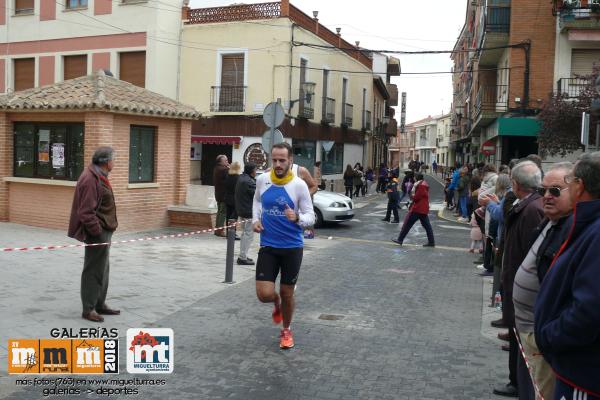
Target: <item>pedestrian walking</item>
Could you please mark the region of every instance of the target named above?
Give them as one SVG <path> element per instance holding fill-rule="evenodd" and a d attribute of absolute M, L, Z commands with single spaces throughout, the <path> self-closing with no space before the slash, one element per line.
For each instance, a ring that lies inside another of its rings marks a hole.
<path fill-rule="evenodd" d="M 437 174 L 438 166 L 437 162 L 435 161 L 437 160 L 433 160 L 432 165 L 432 169 L 434 174 Z"/>
<path fill-rule="evenodd" d="M 270 173 L 263 174 L 257 179 L 255 195 L 253 201 L 253 223 L 254 231 L 260 234 L 260 246 L 256 271 L 256 290 L 258 299 L 264 303 L 275 303 L 272 315 L 273 322 L 277 324 L 284 322 L 280 335 L 280 349 L 288 349 L 295 345 L 290 327 L 295 307 L 294 292 L 302 261 L 304 240 L 303 235 L 303 227 L 312 226 L 316 220 L 308 186 L 291 171 L 293 159 L 291 146 L 285 142 L 274 145 L 271 150 L 272 168 Z M 281 271 L 279 294 L 275 289 L 275 281 Z"/>
<path fill-rule="evenodd" d="M 216 159 L 216 164 L 213 170 L 213 181 L 215 196 L 218 208 L 216 218 L 216 227 L 219 228 L 225 226 L 225 222 L 227 214 L 227 207 L 225 201 L 225 181 L 228 174 L 229 166 L 229 161 L 227 155 L 219 155 Z M 216 229 L 213 233 L 217 236 L 226 237 L 225 229 Z"/>
<path fill-rule="evenodd" d="M 382 221 L 387 222 L 395 223 L 399 223 L 398 205 L 399 197 L 398 186 L 399 186 L 397 177 L 390 171 L 388 174 L 388 183 L 386 187 L 386 192 L 388 197 L 388 201 L 386 214 Z M 390 217 L 393 212 L 394 219 L 390 222 Z"/>
<path fill-rule="evenodd" d="M 378 178 L 376 190 L 377 193 L 384 193 L 387 182 L 386 183 L 387 171 L 387 166 L 383 163 L 381 163 L 378 172 Z"/>
<path fill-rule="evenodd" d="M 352 198 L 353 196 L 354 175 L 354 171 L 349 163 L 348 163 L 345 171 L 343 175 L 344 184 L 345 188 L 345 196 Z"/>
<path fill-rule="evenodd" d="M 411 190 L 411 195 L 412 203 L 406 216 L 398 238 L 391 241 L 402 246 L 403 241 L 410 230 L 418 219 L 425 230 L 426 230 L 428 241 L 423 247 L 435 247 L 435 242 L 432 228 L 428 217 L 429 207 L 429 187 L 426 181 L 425 181 L 422 173 L 417 173 L 415 177 L 416 181 Z"/>
<path fill-rule="evenodd" d="M 366 191 L 369 196 L 371 193 L 371 188 L 374 183 L 374 172 L 372 168 L 370 166 L 366 171 L 365 175 L 366 181 Z"/>
<path fill-rule="evenodd" d="M 574 206 L 573 222 L 569 229 L 568 238 L 559 249 L 542 282 L 535 306 L 535 339 L 540 351 L 557 376 L 554 398 L 598 400 L 600 396 L 600 319 L 600 262 L 598 262 L 598 250 L 600 246 L 600 152 L 582 154 L 576 163 L 573 171 L 564 177 L 564 182 L 569 186 L 561 194 L 569 195 Z"/>
<path fill-rule="evenodd" d="M 354 197 L 358 197 L 361 193 L 362 188 L 363 184 L 363 172 L 362 172 L 360 164 L 357 164 L 354 169 L 354 174 L 353 185 L 355 189 L 354 196 Z"/>
<path fill-rule="evenodd" d="M 240 223 L 241 229 L 241 237 L 239 254 L 237 260 L 237 265 L 254 265 L 254 260 L 248 257 L 248 252 L 252 243 L 253 239 L 252 212 L 253 199 L 255 194 L 256 186 L 256 165 L 252 163 L 247 163 L 244 167 L 244 172 L 238 179 L 235 189 L 235 206 L 237 215 L 244 220 Z"/>
<path fill-rule="evenodd" d="M 95 244 L 102 244 L 97 246 L 85 246 L 84 264 L 81 279 L 81 298 L 83 309 L 82 318 L 95 322 L 103 322 L 104 318 L 100 315 L 119 315 L 120 311 L 109 307 L 106 303 L 110 268 L 109 255 L 111 238 L 118 225 L 116 205 L 112 187 L 108 178 L 114 163 L 114 150 L 109 147 L 100 147 L 94 152 L 91 164 L 82 173 L 77 182 L 71 210 L 68 232 L 68 236 L 90 245 Z"/>

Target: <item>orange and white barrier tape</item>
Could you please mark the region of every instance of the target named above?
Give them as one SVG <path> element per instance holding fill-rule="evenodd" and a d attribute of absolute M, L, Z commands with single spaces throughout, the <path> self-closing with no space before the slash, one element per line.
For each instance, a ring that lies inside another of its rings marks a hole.
<path fill-rule="evenodd" d="M 534 378 L 533 370 L 526 355 L 516 328 L 512 328 L 515 335 L 521 354 L 524 360 L 530 376 L 531 381 L 533 385 L 536 395 L 536 400 L 545 400 Z"/>
<path fill-rule="evenodd" d="M 63 245 L 52 245 L 42 246 L 24 247 L 0 248 L 0 252 L 30 251 L 33 250 L 53 250 L 69 248 L 91 247 L 98 246 L 114 245 L 137 242 L 175 238 L 186 237 L 200 234 L 213 232 L 234 227 L 248 220 L 242 220 L 230 225 L 214 228 L 176 234 L 148 237 L 110 242 L 86 244 L 86 243 Z"/>

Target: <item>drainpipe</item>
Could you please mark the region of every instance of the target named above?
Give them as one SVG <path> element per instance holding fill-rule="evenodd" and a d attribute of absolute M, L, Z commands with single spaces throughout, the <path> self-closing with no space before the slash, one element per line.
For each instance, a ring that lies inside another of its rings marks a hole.
<path fill-rule="evenodd" d="M 520 43 L 516 46 L 520 48 L 525 52 L 525 70 L 523 78 L 524 79 L 523 86 L 523 100 L 521 103 L 521 108 L 524 112 L 529 105 L 529 74 L 530 70 L 529 69 L 531 61 L 531 40 L 528 39 Z"/>
<path fill-rule="evenodd" d="M 177 65 L 177 70 L 176 93 L 176 100 L 179 101 L 180 99 L 180 91 L 181 69 L 181 63 L 182 41 L 182 37 L 184 24 L 183 20 L 189 20 L 189 13 L 190 9 L 189 4 L 189 0 L 183 0 L 182 7 L 182 13 L 181 18 L 179 24 L 179 29 Z"/>
<path fill-rule="evenodd" d="M 291 29 L 290 48 L 289 71 L 289 77 L 288 100 L 288 114 L 291 114 L 292 108 L 292 77 L 293 63 L 294 33 L 294 29 L 296 25 L 296 24 L 292 22 Z"/>

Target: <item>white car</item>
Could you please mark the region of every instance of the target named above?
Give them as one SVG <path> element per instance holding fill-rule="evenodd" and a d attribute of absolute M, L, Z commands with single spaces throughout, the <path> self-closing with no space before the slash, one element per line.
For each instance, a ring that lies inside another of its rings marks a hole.
<path fill-rule="evenodd" d="M 324 222 L 341 222 L 351 220 L 354 216 L 354 206 L 352 201 L 349 197 L 333 192 L 322 190 L 320 190 L 314 194 L 313 203 L 316 219 L 315 227 L 319 227 L 322 226 Z"/>

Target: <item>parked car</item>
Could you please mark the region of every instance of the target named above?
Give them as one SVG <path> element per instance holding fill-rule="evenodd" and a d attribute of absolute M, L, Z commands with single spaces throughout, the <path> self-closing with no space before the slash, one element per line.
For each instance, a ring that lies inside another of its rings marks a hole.
<path fill-rule="evenodd" d="M 352 201 L 349 197 L 330 191 L 320 190 L 314 194 L 313 201 L 314 208 L 316 219 L 315 227 L 319 227 L 323 225 L 324 222 L 341 222 L 351 220 L 354 216 L 354 206 Z"/>

